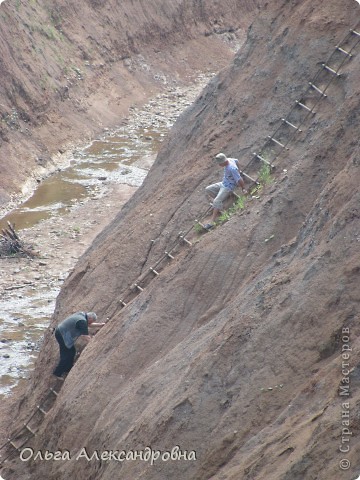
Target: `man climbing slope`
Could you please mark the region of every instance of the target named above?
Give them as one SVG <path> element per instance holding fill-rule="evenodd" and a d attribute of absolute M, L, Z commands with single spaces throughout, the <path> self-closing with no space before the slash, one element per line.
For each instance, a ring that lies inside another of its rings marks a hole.
<path fill-rule="evenodd" d="M 207 186 L 205 190 L 210 197 L 214 199 L 212 203 L 213 209 L 211 222 L 205 225 L 205 229 L 211 229 L 214 225 L 216 219 L 223 207 L 223 201 L 233 192 L 236 187 L 241 187 L 245 194 L 246 192 L 244 181 L 241 176 L 238 167 L 238 160 L 233 158 L 228 158 L 224 153 L 220 153 L 215 156 L 215 161 L 217 165 L 224 168 L 224 173 L 222 182 L 217 183 Z"/>
<path fill-rule="evenodd" d="M 58 364 L 53 373 L 55 376 L 60 377 L 65 373 L 69 372 L 73 366 L 76 352 L 75 346 L 75 342 L 78 337 L 82 335 L 88 340 L 91 338 L 88 329 L 89 326 L 96 327 L 102 327 L 106 323 L 95 323 L 97 319 L 97 315 L 93 312 L 78 312 L 68 317 L 57 326 L 55 330 L 55 337 L 59 345 L 60 353 L 60 359 Z"/>

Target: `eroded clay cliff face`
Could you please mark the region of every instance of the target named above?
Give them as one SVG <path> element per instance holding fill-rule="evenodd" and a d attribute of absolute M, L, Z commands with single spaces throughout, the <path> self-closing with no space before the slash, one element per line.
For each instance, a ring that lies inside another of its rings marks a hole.
<path fill-rule="evenodd" d="M 244 166 L 300 96 L 308 82 L 360 16 L 356 2 L 332 0 L 325 4 L 311 0 L 299 2 L 273 2 L 264 7 L 249 30 L 246 42 L 229 67 L 221 72 L 176 124 L 146 180 L 114 222 L 103 231 L 69 277 L 59 297 L 52 325 L 74 310 L 95 310 L 108 323 L 85 349 L 67 379 L 56 402 L 30 446 L 35 450 L 69 450 L 73 459 L 61 462 L 12 462 L 4 472 L 5 478 L 145 479 L 263 479 L 282 480 L 355 478 L 359 470 L 359 454 L 357 406 L 359 399 L 358 345 L 359 201 L 359 53 L 343 65 L 341 77 L 336 79 L 288 152 L 279 158 L 273 183 L 247 205 L 243 214 L 233 216 L 228 222 L 187 247 L 123 310 L 119 302 L 124 291 L 163 254 L 181 230 L 186 230 L 207 204 L 202 192 L 205 186 L 219 178 L 220 171 L 213 168 L 212 157 L 220 151 L 239 158 Z M 178 445 L 184 451 L 196 451 L 197 460 L 164 462 L 76 460 L 78 451 L 141 450 L 148 446 L 165 452 Z M 22 420 L 46 392 L 58 351 L 49 331 L 25 396 L 16 413 Z M 350 448 L 346 455 L 338 449 L 346 435 L 342 418 L 349 412 Z M 342 346 L 351 347 L 350 372 L 342 369 Z M 351 397 L 338 395 L 344 377 L 350 381 Z M 338 463 L 345 457 L 351 462 L 350 471 L 343 473 Z"/>
<path fill-rule="evenodd" d="M 230 57 L 230 51 L 226 42 L 231 37 L 241 39 L 258 1 L 188 2 L 180 0 L 138 2 L 109 0 L 104 2 L 86 1 L 82 2 L 50 1 L 45 3 L 39 2 L 6 1 L 0 5 L 0 74 L 1 78 L 0 93 L 0 165 L 1 171 L 0 206 L 6 202 L 11 194 L 19 192 L 26 181 L 40 177 L 53 165 L 54 155 L 76 142 L 83 141 L 102 131 L 104 127 L 119 125 L 126 115 L 130 106 L 142 101 L 152 93 L 161 90 L 165 83 L 187 80 L 200 70 L 217 71 Z"/>

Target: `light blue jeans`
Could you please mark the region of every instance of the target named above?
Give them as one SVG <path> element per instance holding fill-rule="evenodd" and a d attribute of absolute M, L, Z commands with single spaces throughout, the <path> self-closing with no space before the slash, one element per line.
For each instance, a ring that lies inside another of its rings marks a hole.
<path fill-rule="evenodd" d="M 210 195 L 214 199 L 212 203 L 213 207 L 219 210 L 222 210 L 223 206 L 223 201 L 227 198 L 228 198 L 232 191 L 232 190 L 224 186 L 222 182 L 217 182 L 219 183 L 212 184 L 206 187 L 205 189 L 206 193 Z"/>

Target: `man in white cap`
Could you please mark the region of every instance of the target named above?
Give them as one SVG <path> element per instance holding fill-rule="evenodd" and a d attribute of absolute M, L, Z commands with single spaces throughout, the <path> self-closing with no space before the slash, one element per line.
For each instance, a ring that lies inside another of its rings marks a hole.
<path fill-rule="evenodd" d="M 224 174 L 222 182 L 220 182 L 210 185 L 205 189 L 207 194 L 214 199 L 212 203 L 213 209 L 211 223 L 206 224 L 204 228 L 209 229 L 213 227 L 216 219 L 223 207 L 223 202 L 233 191 L 237 187 L 241 187 L 246 194 L 245 184 L 240 174 L 238 167 L 238 160 L 233 158 L 229 158 L 223 153 L 216 154 L 215 160 L 216 164 L 224 168 Z"/>

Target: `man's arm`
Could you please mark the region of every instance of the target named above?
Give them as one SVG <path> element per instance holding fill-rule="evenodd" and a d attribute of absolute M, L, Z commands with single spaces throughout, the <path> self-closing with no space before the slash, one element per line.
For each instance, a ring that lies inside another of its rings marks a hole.
<path fill-rule="evenodd" d="M 238 162 L 236 158 L 235 161 L 236 166 L 234 169 L 233 167 L 231 171 L 234 181 L 235 179 L 236 185 L 237 187 L 241 187 L 245 192 L 246 193 L 245 183 L 243 179 L 240 174 L 238 166 Z"/>
<path fill-rule="evenodd" d="M 237 187 L 241 187 L 244 191 L 244 193 L 248 193 L 248 191 L 246 189 L 245 183 L 240 173 L 240 169 L 239 160 L 236 158 L 234 158 L 236 167 L 235 173 L 233 170 L 233 175 L 235 182 L 236 180 L 236 185 Z"/>
<path fill-rule="evenodd" d="M 235 175 L 233 175 L 236 181 L 236 185 L 237 187 L 241 187 L 245 194 L 246 192 L 247 194 L 246 186 L 245 188 L 245 183 L 238 170 L 237 169 Z"/>
<path fill-rule="evenodd" d="M 245 188 L 245 184 L 243 179 L 241 178 L 240 178 L 237 183 L 237 186 L 240 187 L 244 190 Z"/>

